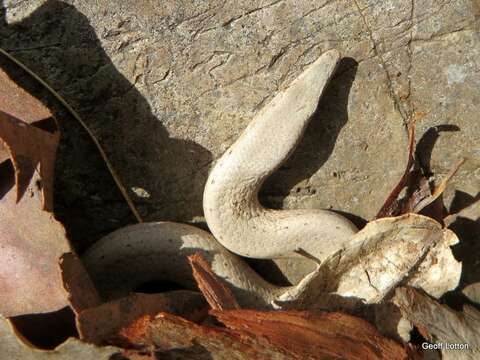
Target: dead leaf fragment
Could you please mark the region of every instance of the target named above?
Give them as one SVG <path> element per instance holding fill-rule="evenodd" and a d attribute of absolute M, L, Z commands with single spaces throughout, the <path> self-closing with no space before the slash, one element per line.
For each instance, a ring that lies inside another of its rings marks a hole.
<path fill-rule="evenodd" d="M 452 168 L 440 183 L 432 190 L 430 195 L 422 199 L 415 204 L 413 208 L 413 213 L 418 213 L 426 207 L 432 203 L 442 195 L 451 179 L 458 171 L 460 167 L 465 161 L 465 159 L 462 159 L 456 162 Z"/>
<path fill-rule="evenodd" d="M 227 285 L 215 274 L 206 260 L 202 256 L 199 252 L 192 255 L 188 256 L 188 260 L 192 268 L 192 272 L 199 288 L 212 309 L 216 310 L 241 309 L 233 293 Z"/>
<path fill-rule="evenodd" d="M 71 309 L 78 315 L 83 310 L 99 306 L 102 304 L 101 299 L 82 262 L 74 253 L 68 253 L 62 255 L 60 259 L 60 265 L 64 287 L 69 295 L 68 297 Z"/>
<path fill-rule="evenodd" d="M 427 252 L 424 258 L 419 265 L 411 275 L 407 283 L 410 286 L 418 289 L 422 289 L 434 298 L 439 298 L 448 291 L 455 289 L 459 285 L 462 268 L 462 264 L 454 258 L 451 247 L 459 242 L 459 240 L 455 233 L 447 229 L 441 229 L 442 238 Z"/>
<path fill-rule="evenodd" d="M 465 158 L 458 161 L 440 183 L 431 189 L 430 178 L 431 174 L 429 164 L 423 163 L 418 158 L 421 157 L 418 153 L 423 139 L 433 132 L 437 134 L 439 130 L 437 127 L 429 129 L 420 140 L 418 148 L 416 148 L 415 139 L 415 132 L 416 120 L 424 115 L 415 115 L 414 119 L 408 126 L 409 135 L 408 158 L 405 170 L 401 178 L 389 195 L 380 210 L 376 216 L 377 219 L 392 216 L 398 216 L 409 213 L 422 213 L 430 217 L 443 224 L 443 220 L 447 214 L 445 213 L 442 195 L 445 190 L 448 183 L 465 161 Z M 405 188 L 406 190 L 406 195 L 400 199 L 400 195 Z M 419 161 L 415 162 L 415 153 Z"/>
<path fill-rule="evenodd" d="M 409 138 L 408 153 L 407 151 L 408 158 L 406 167 L 404 172 L 401 178 L 390 194 L 388 196 L 383 205 L 377 214 L 375 218 L 381 218 L 391 216 L 399 215 L 399 209 L 400 205 L 397 199 L 403 189 L 407 184 L 412 176 L 411 169 L 414 162 L 415 138 L 415 121 L 409 124 L 408 132 Z"/>
<path fill-rule="evenodd" d="M 8 153 L 9 158 L 12 160 L 15 171 L 16 197 L 17 203 L 24 196 L 33 176 L 35 171 L 39 172 L 40 176 L 36 181 L 36 186 L 40 189 L 42 196 L 42 206 L 44 210 L 51 211 L 53 206 L 53 186 L 55 154 L 59 138 L 58 132 L 51 133 L 33 126 L 4 112 L 0 111 L 0 143 L 3 147 L 3 153 Z"/>
<path fill-rule="evenodd" d="M 307 304 L 334 310 L 354 308 L 366 304 L 380 303 L 398 284 L 408 283 L 422 288 L 433 296 L 438 297 L 457 286 L 460 279 L 462 266 L 454 257 L 450 248 L 458 239 L 453 232 L 442 228 L 439 223 L 430 218 L 414 214 L 408 214 L 399 217 L 378 219 L 367 224 L 367 226 L 355 235 L 348 247 L 329 258 L 320 266 L 320 275 L 306 291 L 305 300 Z M 307 303 L 313 299 L 317 303 Z"/>
<path fill-rule="evenodd" d="M 0 92 L 0 111 L 1 111 L 13 117 L 21 120 L 28 124 L 37 124 L 49 120 L 53 120 L 53 115 L 43 104 L 20 87 L 0 68 L 0 82 L 2 85 Z M 0 163 L 8 159 L 10 156 L 4 152 L 0 152 Z"/>
<path fill-rule="evenodd" d="M 463 312 L 457 312 L 446 306 L 412 288 L 403 287 L 396 290 L 395 295 L 392 300 L 400 309 L 403 315 L 418 328 L 421 329 L 422 335 L 428 339 L 431 343 L 443 344 L 442 357 L 445 360 L 472 360 L 480 358 L 480 312 L 472 307 L 466 305 Z M 447 344 L 454 345 L 468 346 L 468 349 L 460 350 L 446 350 Z"/>
<path fill-rule="evenodd" d="M 61 255 L 71 251 L 63 226 L 54 218 L 53 214 L 42 209 L 51 207 L 52 200 L 54 155 L 58 138 L 50 133 L 27 124 L 4 113 L 0 113 L 0 137 L 9 150 L 15 167 L 15 182 L 12 168 L 8 160 L 0 164 L 0 246 L 2 250 L 0 254 L 0 313 L 7 316 L 56 311 L 68 305 L 67 295 L 63 287 L 58 261 Z M 25 190 L 14 192 L 23 186 Z M 40 172 L 36 170 L 40 163 Z"/>
<path fill-rule="evenodd" d="M 172 314 L 181 315 L 191 320 L 196 321 L 204 318 L 207 314 L 207 306 L 201 294 L 197 292 L 184 290 L 153 294 L 133 293 L 126 297 L 97 306 L 80 312 L 77 319 L 77 326 L 81 339 L 98 345 L 111 344 L 119 345 L 123 342 L 119 337 L 120 331 L 135 322 L 136 320 L 145 316 L 154 316 L 160 312 L 167 312 Z"/>
<path fill-rule="evenodd" d="M 0 353 L 2 359 L 15 360 L 73 360 L 84 359 L 107 360 L 114 354 L 118 353 L 122 350 L 114 347 L 97 347 L 93 345 L 84 343 L 76 339 L 71 338 L 59 346 L 55 349 L 51 351 L 40 350 L 33 347 L 17 333 L 11 325 L 9 321 L 0 315 Z"/>
<path fill-rule="evenodd" d="M 0 109 L 5 112 L 10 114 L 15 117 L 22 119 L 29 124 L 44 120 L 52 117 L 51 112 L 39 101 L 26 92 L 26 91 L 15 83 L 7 74 L 4 70 L 0 68 L 0 82 L 2 85 L 2 89 L 0 92 Z"/>

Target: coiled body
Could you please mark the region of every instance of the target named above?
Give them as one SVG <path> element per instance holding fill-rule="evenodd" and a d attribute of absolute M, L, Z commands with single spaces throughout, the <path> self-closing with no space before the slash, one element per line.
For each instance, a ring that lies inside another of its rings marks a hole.
<path fill-rule="evenodd" d="M 138 288 L 143 284 L 155 281 L 164 281 L 175 282 L 186 289 L 197 289 L 187 257 L 197 252 L 201 253 L 211 265 L 214 272 L 228 283 L 242 307 L 266 308 L 270 307 L 273 301 L 287 294 L 291 298 L 302 292 L 307 280 L 294 287 L 278 287 L 265 281 L 237 256 L 231 253 L 221 246 L 210 234 L 193 226 L 170 222 L 156 222 L 131 225 L 113 232 L 100 240 L 87 250 L 81 258 L 100 294 L 107 300 L 119 298 Z"/>

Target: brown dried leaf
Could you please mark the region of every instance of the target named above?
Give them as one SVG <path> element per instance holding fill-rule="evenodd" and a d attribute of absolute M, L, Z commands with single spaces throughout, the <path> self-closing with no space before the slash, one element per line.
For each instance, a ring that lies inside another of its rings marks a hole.
<path fill-rule="evenodd" d="M 199 292 L 186 291 L 174 291 L 165 293 L 151 294 L 133 293 L 126 297 L 103 304 L 99 306 L 81 311 L 78 316 L 77 321 L 77 326 L 81 339 L 98 345 L 111 344 L 120 345 L 125 342 L 119 337 L 120 330 L 127 327 L 136 321 L 136 320 L 145 316 L 154 316 L 160 312 L 166 312 L 183 316 L 193 321 L 197 321 L 203 319 L 207 314 L 207 305 Z"/>
<path fill-rule="evenodd" d="M 338 312 L 326 313 L 316 313 L 285 311 L 271 312 L 263 312 L 251 310 L 229 310 L 227 311 L 212 311 L 210 312 L 229 328 L 238 332 L 244 336 L 248 334 L 253 337 L 261 336 L 267 339 L 271 344 L 288 352 L 300 359 L 387 359 L 391 360 L 398 359 L 410 359 L 407 349 L 390 339 L 383 337 L 371 324 L 360 318 Z"/>
<path fill-rule="evenodd" d="M 430 196 L 423 199 L 416 204 L 413 209 L 413 212 L 418 213 L 422 210 L 427 206 L 434 202 L 445 190 L 448 183 L 455 174 L 456 174 L 460 167 L 465 161 L 465 159 L 461 159 L 456 163 L 442 181 L 433 190 Z"/>
<path fill-rule="evenodd" d="M 9 321 L 0 315 L 0 355 L 2 359 L 15 360 L 73 360 L 84 359 L 107 360 L 114 354 L 118 353 L 122 350 L 114 347 L 97 347 L 93 345 L 84 343 L 75 338 L 71 338 L 52 351 L 39 350 L 30 345 L 22 336 L 16 333 Z"/>
<path fill-rule="evenodd" d="M 438 297 L 458 286 L 461 274 L 462 266 L 454 257 L 450 247 L 459 241 L 452 231 L 442 228 L 439 223 L 430 218 L 415 214 L 407 214 L 399 217 L 378 219 L 370 222 L 352 238 L 347 248 L 334 254 L 321 264 L 318 277 L 314 279 L 305 292 L 300 304 L 294 299 L 292 304 L 282 305 L 309 308 L 318 308 L 334 310 L 357 308 L 367 304 L 379 303 L 399 285 L 407 283 L 412 286 L 420 287 L 433 296 Z M 293 300 L 284 297 L 280 300 L 288 302 Z"/>
<path fill-rule="evenodd" d="M 40 175 L 35 184 L 39 188 L 42 195 L 42 206 L 44 210 L 51 211 L 53 206 L 53 186 L 55 154 L 59 139 L 59 132 L 49 133 L 49 132 L 27 124 L 27 123 L 8 114 L 0 110 L 0 143 L 3 147 L 3 153 L 2 158 L 7 153 L 12 161 L 15 171 L 16 199 L 17 203 L 24 196 L 28 187 L 32 182 L 35 172 L 39 172 Z"/>
<path fill-rule="evenodd" d="M 4 161 L 0 166 L 0 245 L 3 249 L 0 253 L 0 313 L 7 316 L 55 311 L 64 307 L 68 304 L 66 292 L 63 288 L 58 262 L 61 255 L 71 250 L 63 227 L 52 214 L 42 209 L 52 207 L 53 170 L 56 145 L 58 141 L 58 135 L 53 135 L 3 113 L 0 113 L 0 137 L 11 155 L 15 168 L 16 188 L 25 187 L 24 195 L 14 191 L 14 174 L 10 161 Z M 40 171 L 31 171 L 37 167 L 40 162 Z"/>
<path fill-rule="evenodd" d="M 193 275 L 197 283 L 199 288 L 212 309 L 217 310 L 240 309 L 240 307 L 236 300 L 234 295 L 230 289 L 225 283 L 225 282 L 216 275 L 211 268 L 208 262 L 204 259 L 200 253 L 195 253 L 194 255 L 188 256 L 188 260 L 192 268 Z"/>
<path fill-rule="evenodd" d="M 61 255 L 60 264 L 64 288 L 69 294 L 68 298 L 71 307 L 77 316 L 83 310 L 94 307 L 100 306 L 102 302 L 100 297 L 83 264 L 75 254 L 71 253 Z"/>
<path fill-rule="evenodd" d="M 422 335 L 433 343 L 439 343 L 443 344 L 442 355 L 444 360 L 472 360 L 480 358 L 480 312 L 472 307 L 466 305 L 463 312 L 457 312 L 446 306 L 412 288 L 403 287 L 396 290 L 395 295 L 392 300 L 398 306 L 405 317 L 422 331 Z M 446 344 L 468 344 L 469 350 L 446 350 Z"/>
<path fill-rule="evenodd" d="M 390 216 L 399 215 L 399 208 L 400 204 L 397 200 L 401 192 L 406 185 L 409 181 L 412 174 L 410 170 L 414 162 L 415 136 L 415 121 L 412 121 L 408 129 L 409 136 L 408 157 L 407 164 L 404 172 L 400 180 L 392 191 L 389 195 L 381 208 L 377 214 L 375 218 L 381 218 Z"/>
<path fill-rule="evenodd" d="M 430 217 L 442 224 L 445 216 L 443 200 L 442 195 L 448 183 L 458 170 L 465 160 L 463 159 L 456 163 L 441 183 L 436 186 L 431 191 L 428 176 L 424 173 L 428 173 L 430 168 L 428 164 L 424 164 L 420 165 L 414 162 L 415 158 L 415 125 L 416 121 L 415 119 L 410 123 L 409 130 L 409 136 L 408 159 L 406 168 L 400 180 L 388 197 L 375 218 L 380 218 L 392 216 L 398 216 L 409 213 L 421 213 Z M 401 191 L 406 188 L 407 192 L 406 196 L 401 199 L 399 198 Z M 423 117 L 425 114 L 416 113 L 415 118 Z"/>
<path fill-rule="evenodd" d="M 410 192 L 404 202 L 400 213 L 404 214 L 413 212 L 413 210 L 418 203 L 432 195 L 429 182 L 425 177 L 421 175 L 421 171 L 417 170 L 415 176 L 411 177 L 412 182 L 409 186 Z"/>
<path fill-rule="evenodd" d="M 0 68 L 0 82 L 2 85 L 0 92 L 0 110 L 18 119 L 21 119 L 28 124 L 37 124 L 53 119 L 52 113 L 36 99 L 27 93 L 25 90 L 20 87 Z M 0 152 L 0 163 L 10 158 L 8 154 L 4 152 Z"/>

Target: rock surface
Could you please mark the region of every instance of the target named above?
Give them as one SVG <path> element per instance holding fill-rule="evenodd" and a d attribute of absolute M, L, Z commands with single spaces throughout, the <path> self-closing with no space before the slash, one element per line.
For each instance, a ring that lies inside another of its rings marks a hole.
<path fill-rule="evenodd" d="M 418 139 L 422 138 L 422 161 L 427 163 L 431 154 L 431 171 L 442 177 L 459 157 L 468 157 L 467 161 L 448 188 L 447 197 L 458 206 L 469 201 L 480 189 L 480 122 L 478 117 L 480 73 L 479 0 L 382 1 L 368 0 L 309 1 L 305 0 L 176 1 L 86 1 L 3 0 L 5 22 L 0 22 L 0 44 L 51 84 L 77 111 L 98 137 L 145 219 L 196 222 L 202 219 L 202 191 L 212 162 L 236 139 L 257 111 L 324 51 L 336 47 L 344 57 L 301 144 L 288 162 L 265 184 L 261 196 L 266 206 L 290 208 L 332 208 L 369 220 L 374 216 L 403 171 L 406 161 L 407 134 L 406 125 L 413 117 L 418 118 Z M 76 245 L 80 250 L 105 233 L 134 221 L 87 135 L 64 111 L 57 110 L 64 135 L 57 168 L 57 206 L 60 216 L 66 219 Z M 50 96 L 2 58 L 0 63 L 23 85 L 53 104 Z"/>

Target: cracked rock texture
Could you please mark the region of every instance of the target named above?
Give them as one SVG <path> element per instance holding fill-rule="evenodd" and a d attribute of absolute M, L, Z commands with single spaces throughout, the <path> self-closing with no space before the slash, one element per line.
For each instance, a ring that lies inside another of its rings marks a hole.
<path fill-rule="evenodd" d="M 413 118 L 418 118 L 418 140 L 432 127 L 438 127 L 422 138 L 421 159 L 441 178 L 459 157 L 469 158 L 449 186 L 446 195 L 456 206 L 476 195 L 480 188 L 480 132 L 479 105 L 480 55 L 479 28 L 480 2 L 476 0 L 339 0 L 335 1 L 285 0 L 252 1 L 206 0 L 40 1 L 4 0 L 0 32 L 1 46 L 8 50 L 51 84 L 77 111 L 98 137 L 145 219 L 202 222 L 202 189 L 211 165 L 239 135 L 259 109 L 321 54 L 331 48 L 338 48 L 344 57 L 298 149 L 264 186 L 260 197 L 265 205 L 277 208 L 332 208 L 367 219 L 372 218 L 404 170 L 407 144 L 406 124 Z M 96 150 L 83 130 L 60 106 L 56 108 L 64 135 L 57 166 L 57 211 L 66 220 L 76 245 L 82 249 L 103 234 L 134 221 L 110 178 Z M 1 63 L 25 87 L 55 106 L 50 96 L 2 58 Z"/>

